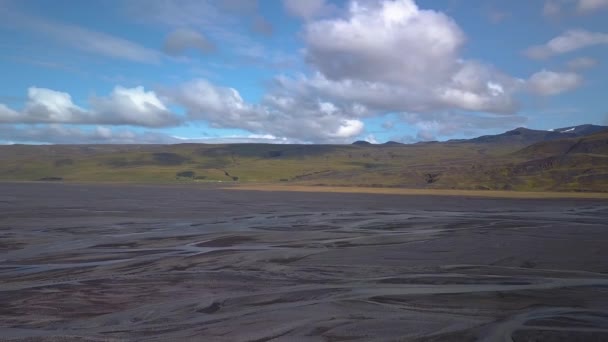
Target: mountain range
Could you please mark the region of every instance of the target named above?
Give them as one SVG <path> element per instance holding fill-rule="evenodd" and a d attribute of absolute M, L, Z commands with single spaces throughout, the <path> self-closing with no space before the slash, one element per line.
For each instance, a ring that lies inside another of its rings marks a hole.
<path fill-rule="evenodd" d="M 580 125 L 547 131 L 519 128 L 500 134 L 483 136 L 475 138 L 412 144 L 403 144 L 392 141 L 382 144 L 375 144 L 359 141 L 349 145 L 194 144 L 158 145 L 10 145 L 0 146 L 0 181 L 50 181 L 187 183 L 208 182 L 255 182 L 311 185 L 394 187 L 415 188 L 512 190 L 539 191 L 608 191 L 608 126 Z"/>
<path fill-rule="evenodd" d="M 488 135 L 466 140 L 451 140 L 448 142 L 464 142 L 487 143 L 507 143 L 512 144 L 517 143 L 527 145 L 542 141 L 547 141 L 580 137 L 585 136 L 600 132 L 608 129 L 608 126 L 604 126 L 585 124 L 584 125 L 574 126 L 549 130 L 537 130 L 520 127 L 504 133 L 495 135 Z"/>

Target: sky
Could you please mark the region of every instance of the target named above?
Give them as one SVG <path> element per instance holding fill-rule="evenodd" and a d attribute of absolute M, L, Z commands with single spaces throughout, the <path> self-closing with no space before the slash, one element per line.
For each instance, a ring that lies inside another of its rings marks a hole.
<path fill-rule="evenodd" d="M 177 143 L 236 143 L 240 142 L 341 144 L 363 139 L 376 144 L 391 140 L 407 143 L 421 141 L 459 139 L 504 132 L 518 127 L 551 129 L 587 123 L 608 124 L 608 0 L 537 0 L 523 1 L 475 0 L 216 0 L 0 0 L 0 144 Z"/>

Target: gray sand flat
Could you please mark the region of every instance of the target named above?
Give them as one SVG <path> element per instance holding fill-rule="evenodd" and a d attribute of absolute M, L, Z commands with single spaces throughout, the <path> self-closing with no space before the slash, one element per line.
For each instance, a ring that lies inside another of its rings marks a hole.
<path fill-rule="evenodd" d="M 475 341 L 608 341 L 608 202 L 589 200 L 518 200 L 352 194 L 227 191 L 209 187 L 0 183 L 0 340 L 17 341 L 199 341 Z"/>

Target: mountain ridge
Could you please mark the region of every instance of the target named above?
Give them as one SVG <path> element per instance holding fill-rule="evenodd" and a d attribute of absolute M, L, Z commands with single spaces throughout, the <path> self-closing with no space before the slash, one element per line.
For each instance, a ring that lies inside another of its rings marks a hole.
<path fill-rule="evenodd" d="M 520 127 L 514 129 L 506 132 L 494 135 L 487 135 L 469 139 L 448 140 L 448 142 L 468 142 L 491 143 L 496 143 L 505 142 L 505 140 L 515 140 L 524 144 L 531 144 L 536 142 L 569 138 L 584 136 L 606 130 L 608 130 L 608 126 L 604 126 L 588 124 L 582 124 L 584 125 L 573 126 L 549 130 L 539 130 Z"/>

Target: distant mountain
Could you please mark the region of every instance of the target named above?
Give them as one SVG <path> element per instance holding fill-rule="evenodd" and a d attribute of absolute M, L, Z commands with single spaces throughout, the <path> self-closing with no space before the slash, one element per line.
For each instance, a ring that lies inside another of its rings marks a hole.
<path fill-rule="evenodd" d="M 353 141 L 352 145 L 371 145 L 371 143 L 367 141 L 359 140 L 354 142 Z"/>
<path fill-rule="evenodd" d="M 526 147 L 515 154 L 519 156 L 529 158 L 536 158 L 552 156 L 555 157 L 562 157 L 571 154 L 581 154 L 608 155 L 608 128 L 587 135 L 564 139 L 539 142 Z M 582 131 L 586 132 L 590 132 L 594 129 Z M 576 131 L 568 131 L 569 134 Z"/>
<path fill-rule="evenodd" d="M 574 126 L 549 130 L 537 130 L 520 127 L 501 134 L 493 135 L 486 135 L 471 139 L 465 139 L 451 140 L 448 142 L 457 143 L 465 142 L 480 143 L 515 144 L 517 145 L 527 146 L 538 142 L 572 138 L 587 136 L 601 131 L 608 130 L 608 126 L 603 126 L 586 124 L 584 125 Z"/>
<path fill-rule="evenodd" d="M 388 141 L 382 144 L 385 145 L 402 145 L 404 144 L 399 142 L 393 141 Z"/>
<path fill-rule="evenodd" d="M 553 129 L 552 131 L 556 132 L 574 134 L 578 136 L 585 136 L 589 135 L 608 130 L 608 126 L 604 126 L 588 124 L 573 126 L 563 128 Z"/>
<path fill-rule="evenodd" d="M 563 138 L 573 137 L 574 133 L 563 133 L 556 131 L 536 130 L 521 127 L 501 134 L 482 136 L 468 140 L 469 142 L 482 143 L 497 143 L 518 142 L 526 145 L 541 141 L 552 140 Z"/>

